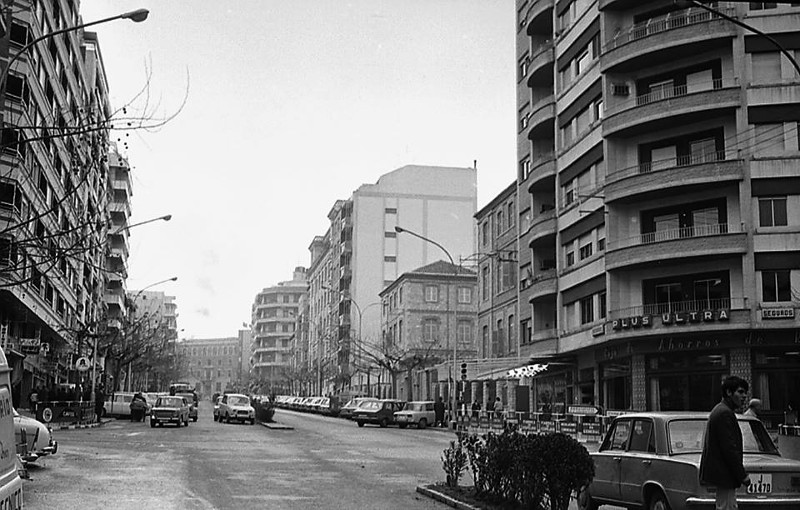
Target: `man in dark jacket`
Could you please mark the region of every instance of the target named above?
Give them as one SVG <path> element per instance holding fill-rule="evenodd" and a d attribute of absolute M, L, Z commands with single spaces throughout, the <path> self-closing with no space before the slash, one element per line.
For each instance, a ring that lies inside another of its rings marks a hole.
<path fill-rule="evenodd" d="M 435 426 L 443 427 L 445 424 L 444 422 L 445 406 L 440 396 L 434 404 Z"/>
<path fill-rule="evenodd" d="M 737 510 L 736 489 L 742 485 L 749 485 L 750 480 L 743 466 L 743 448 L 741 431 L 738 425 L 735 410 L 745 406 L 749 385 L 746 381 L 736 376 L 729 376 L 722 382 L 722 400 L 711 411 L 706 426 L 704 445 L 701 458 L 699 475 L 701 484 L 716 486 L 716 510 Z"/>

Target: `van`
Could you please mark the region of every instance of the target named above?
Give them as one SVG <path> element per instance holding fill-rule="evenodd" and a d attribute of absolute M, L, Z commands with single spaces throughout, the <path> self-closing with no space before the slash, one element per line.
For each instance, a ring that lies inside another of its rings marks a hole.
<path fill-rule="evenodd" d="M 22 481 L 17 468 L 17 457 L 10 378 L 11 371 L 4 353 L 0 348 L 0 509 L 23 509 Z"/>
<path fill-rule="evenodd" d="M 130 405 L 133 399 L 134 392 L 115 392 L 107 395 L 104 403 L 103 416 L 130 417 L 131 413 Z"/>

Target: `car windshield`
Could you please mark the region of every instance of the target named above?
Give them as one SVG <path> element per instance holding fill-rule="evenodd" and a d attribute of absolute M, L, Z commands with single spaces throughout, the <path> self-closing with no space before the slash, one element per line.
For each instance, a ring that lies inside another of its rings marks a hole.
<path fill-rule="evenodd" d="M 228 400 L 229 405 L 249 405 L 249 399 L 248 397 L 236 396 L 231 396 Z"/>
<path fill-rule="evenodd" d="M 671 454 L 680 454 L 701 453 L 703 448 L 706 420 L 702 419 L 672 420 L 668 425 L 668 434 Z M 762 423 L 756 420 L 740 420 L 739 425 L 742 435 L 744 453 L 758 453 L 777 454 L 777 449 L 768 434 Z"/>
<path fill-rule="evenodd" d="M 381 408 L 381 403 L 377 401 L 366 401 L 359 406 L 359 409 L 368 410 L 376 410 Z"/>
<path fill-rule="evenodd" d="M 179 397 L 160 397 L 156 403 L 156 407 L 179 407 L 183 405 L 183 398 Z"/>

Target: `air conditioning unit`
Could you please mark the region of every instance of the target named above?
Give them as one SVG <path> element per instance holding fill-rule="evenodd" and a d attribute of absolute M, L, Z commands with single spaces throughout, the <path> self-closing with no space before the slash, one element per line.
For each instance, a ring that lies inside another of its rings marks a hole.
<path fill-rule="evenodd" d="M 612 84 L 612 95 L 617 96 L 622 96 L 627 97 L 630 93 L 629 86 L 626 84 Z"/>

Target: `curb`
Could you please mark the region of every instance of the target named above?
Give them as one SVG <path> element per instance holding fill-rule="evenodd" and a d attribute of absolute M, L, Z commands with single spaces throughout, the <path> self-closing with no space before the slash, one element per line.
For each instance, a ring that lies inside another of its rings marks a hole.
<path fill-rule="evenodd" d="M 99 423 L 96 422 L 87 424 L 78 424 L 62 425 L 54 426 L 56 425 L 51 425 L 52 430 L 70 430 L 91 428 L 95 428 L 101 426 L 109 421 L 103 421 Z"/>
<path fill-rule="evenodd" d="M 260 422 L 263 426 L 269 429 L 274 430 L 294 430 L 294 427 L 289 426 L 280 424 L 275 422 Z"/>
<path fill-rule="evenodd" d="M 429 487 L 417 486 L 415 491 L 421 494 L 459 510 L 480 510 L 479 508 L 455 499 L 445 494 L 430 488 Z"/>

